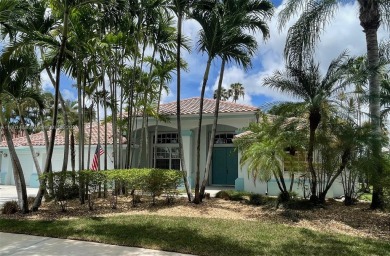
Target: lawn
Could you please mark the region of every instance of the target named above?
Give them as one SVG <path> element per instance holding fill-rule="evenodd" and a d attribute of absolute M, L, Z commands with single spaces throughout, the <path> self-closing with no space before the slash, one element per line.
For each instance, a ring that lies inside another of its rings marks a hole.
<path fill-rule="evenodd" d="M 68 238 L 120 245 L 140 247 L 200 255 L 390 255 L 390 243 L 376 239 L 360 238 L 347 235 L 326 233 L 312 230 L 267 222 L 243 220 L 209 219 L 205 218 L 150 215 L 125 215 L 121 216 L 87 217 L 54 220 L 0 219 L 0 231 L 5 232 L 20 233 L 61 238 Z"/>

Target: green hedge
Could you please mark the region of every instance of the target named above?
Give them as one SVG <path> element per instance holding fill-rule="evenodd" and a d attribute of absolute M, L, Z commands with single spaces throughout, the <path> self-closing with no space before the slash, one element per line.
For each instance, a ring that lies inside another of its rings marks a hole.
<path fill-rule="evenodd" d="M 182 172 L 176 170 L 154 169 L 123 169 L 119 170 L 97 171 L 86 170 L 76 173 L 76 186 L 81 180 L 90 187 L 95 187 L 99 184 L 105 183 L 110 184 L 113 189 L 116 184 L 120 184 L 130 191 L 137 190 L 144 192 L 149 192 L 154 197 L 160 195 L 161 193 L 165 193 L 169 195 L 176 191 L 178 186 L 182 183 Z M 43 178 L 53 178 L 56 182 L 55 182 L 58 187 L 57 191 L 66 192 L 62 189 L 68 190 L 71 183 L 72 185 L 72 172 L 55 172 L 57 173 L 43 175 Z M 62 195 L 56 195 L 54 196 L 63 198 L 68 193 L 59 193 Z M 58 181 L 62 181 L 65 186 L 60 186 Z"/>

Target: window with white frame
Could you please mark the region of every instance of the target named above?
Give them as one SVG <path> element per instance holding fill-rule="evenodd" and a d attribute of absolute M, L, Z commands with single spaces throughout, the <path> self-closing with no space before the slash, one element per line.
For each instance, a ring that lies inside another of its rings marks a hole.
<path fill-rule="evenodd" d="M 214 143 L 217 144 L 232 144 L 233 142 L 234 133 L 230 133 L 227 132 L 223 133 L 219 133 L 215 135 L 214 139 Z"/>
<path fill-rule="evenodd" d="M 166 169 L 173 169 L 180 170 L 180 157 L 178 143 L 178 137 L 177 133 L 161 133 L 163 134 L 158 134 L 157 139 L 157 144 L 154 145 L 153 158 L 153 163 L 155 168 Z M 152 141 L 155 142 L 155 140 Z"/>

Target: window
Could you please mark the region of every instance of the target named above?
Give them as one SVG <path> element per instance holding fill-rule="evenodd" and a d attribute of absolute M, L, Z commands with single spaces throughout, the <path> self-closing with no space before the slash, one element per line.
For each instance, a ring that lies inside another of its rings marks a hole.
<path fill-rule="evenodd" d="M 161 134 L 158 134 L 157 137 L 157 144 L 163 144 L 178 143 L 178 134 L 176 133 L 165 133 Z M 155 141 L 153 138 L 153 142 Z"/>
<path fill-rule="evenodd" d="M 157 135 L 157 144 L 154 145 L 155 152 L 153 152 L 153 161 L 155 168 L 166 169 L 173 169 L 180 170 L 180 157 L 178 145 L 178 133 L 162 133 Z M 153 142 L 155 141 L 153 138 Z"/>
<path fill-rule="evenodd" d="M 180 170 L 180 160 L 179 156 L 180 156 L 178 147 L 162 146 L 156 146 L 155 148 L 156 152 L 155 157 L 156 155 L 155 164 L 155 168 L 166 169 L 171 169 Z"/>
<path fill-rule="evenodd" d="M 216 135 L 215 135 L 214 139 L 214 143 L 217 144 L 231 144 L 233 143 L 233 139 L 234 135 L 233 133 L 220 133 Z"/>

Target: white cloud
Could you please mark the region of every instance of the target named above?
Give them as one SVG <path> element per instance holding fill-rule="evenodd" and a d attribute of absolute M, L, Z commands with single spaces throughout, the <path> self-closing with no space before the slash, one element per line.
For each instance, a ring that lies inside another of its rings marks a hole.
<path fill-rule="evenodd" d="M 74 92 L 70 90 L 66 89 L 62 89 L 64 90 L 61 90 L 61 94 L 64 99 L 64 100 L 68 100 L 72 101 L 76 100 L 77 97 L 76 96 Z"/>
<path fill-rule="evenodd" d="M 42 89 L 45 91 L 52 91 L 54 87 L 53 86 L 51 81 L 46 71 L 42 71 L 41 74 L 41 81 Z"/>
<path fill-rule="evenodd" d="M 291 21 L 286 25 L 286 29 L 279 33 L 278 28 L 277 15 L 283 7 L 279 6 L 276 11 L 275 15 L 269 23 L 270 31 L 270 38 L 267 42 L 263 42 L 261 34 L 257 36 L 260 47 L 259 54 L 253 60 L 254 72 L 248 73 L 237 67 L 233 66 L 226 69 L 225 73 L 223 86 L 227 87 L 230 83 L 239 82 L 243 84 L 246 92 L 245 99 L 240 101 L 249 104 L 254 104 L 251 102 L 252 96 L 259 95 L 267 96 L 274 100 L 286 100 L 291 99 L 288 95 L 284 95 L 266 87 L 262 86 L 263 79 L 277 70 L 283 70 L 284 64 L 283 52 L 288 28 L 293 24 L 296 19 Z M 347 49 L 350 56 L 366 54 L 366 49 L 365 36 L 360 25 L 358 17 L 358 5 L 355 1 L 354 4 L 349 4 L 341 6 L 338 10 L 333 20 L 327 25 L 319 43 L 316 49 L 316 61 L 320 63 L 321 69 L 325 71 L 331 60 L 335 58 L 343 51 Z M 387 32 L 383 28 L 378 31 L 378 36 L 379 40 L 387 38 Z M 215 90 L 218 81 L 218 77 L 217 77 L 213 86 Z"/>

